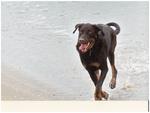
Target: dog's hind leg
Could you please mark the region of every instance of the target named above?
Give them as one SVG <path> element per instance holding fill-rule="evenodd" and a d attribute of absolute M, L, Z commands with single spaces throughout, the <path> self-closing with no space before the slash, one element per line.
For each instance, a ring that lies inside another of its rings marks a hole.
<path fill-rule="evenodd" d="M 109 85 L 111 89 L 113 89 L 117 86 L 116 85 L 117 71 L 117 70 L 115 66 L 115 57 L 114 52 L 111 52 L 108 57 L 111 65 L 112 71 L 112 78 Z"/>

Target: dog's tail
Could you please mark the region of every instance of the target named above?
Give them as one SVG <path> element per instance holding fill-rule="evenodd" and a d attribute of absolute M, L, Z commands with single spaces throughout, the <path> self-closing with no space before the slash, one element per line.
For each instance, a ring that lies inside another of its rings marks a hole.
<path fill-rule="evenodd" d="M 112 22 L 105 24 L 109 26 L 114 26 L 116 29 L 114 31 L 116 35 L 120 33 L 120 27 L 117 23 Z"/>

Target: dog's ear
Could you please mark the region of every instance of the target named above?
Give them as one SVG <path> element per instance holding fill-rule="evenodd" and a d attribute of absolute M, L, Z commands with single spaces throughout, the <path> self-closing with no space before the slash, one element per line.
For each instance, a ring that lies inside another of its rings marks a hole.
<path fill-rule="evenodd" d="M 101 27 L 97 25 L 93 25 L 93 27 L 94 27 L 96 32 L 97 32 L 99 36 L 104 36 L 104 33 L 102 27 Z"/>
<path fill-rule="evenodd" d="M 78 28 L 79 28 L 84 24 L 78 24 L 75 26 L 75 30 L 72 32 L 75 33 Z"/>

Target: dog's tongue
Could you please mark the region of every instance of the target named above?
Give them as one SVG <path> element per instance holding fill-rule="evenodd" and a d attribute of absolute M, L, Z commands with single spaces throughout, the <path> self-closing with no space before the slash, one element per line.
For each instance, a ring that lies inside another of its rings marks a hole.
<path fill-rule="evenodd" d="M 85 44 L 81 44 L 79 48 L 80 51 L 82 52 L 86 52 L 89 45 L 89 43 Z"/>

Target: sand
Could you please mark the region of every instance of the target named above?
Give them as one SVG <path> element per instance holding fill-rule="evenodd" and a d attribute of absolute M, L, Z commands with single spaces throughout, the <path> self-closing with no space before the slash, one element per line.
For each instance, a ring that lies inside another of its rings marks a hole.
<path fill-rule="evenodd" d="M 78 33 L 72 34 L 75 25 L 79 23 L 100 23 L 117 22 L 121 28 L 121 32 L 118 36 L 117 41 L 117 45 L 115 53 L 116 55 L 116 66 L 118 70 L 117 87 L 112 90 L 109 87 L 109 82 L 111 78 L 111 70 L 109 65 L 109 71 L 103 86 L 103 89 L 109 93 L 109 100 L 148 100 L 148 80 L 149 76 L 148 63 L 148 48 L 149 43 L 148 32 L 148 2 L 31 2 L 2 2 L 2 30 L 1 28 L 2 36 L 2 82 L 1 86 L 2 92 L 2 100 L 94 100 L 93 96 L 94 92 L 94 86 L 88 74 L 81 64 L 78 54 L 75 47 Z"/>

